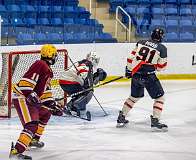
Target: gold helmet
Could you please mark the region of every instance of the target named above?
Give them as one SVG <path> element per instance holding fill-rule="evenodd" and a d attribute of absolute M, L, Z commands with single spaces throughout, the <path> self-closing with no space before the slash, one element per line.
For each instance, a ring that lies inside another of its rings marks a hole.
<path fill-rule="evenodd" d="M 57 54 L 57 50 L 55 46 L 51 44 L 46 44 L 42 46 L 41 51 L 41 59 L 45 60 L 51 65 L 53 65 L 56 61 Z"/>

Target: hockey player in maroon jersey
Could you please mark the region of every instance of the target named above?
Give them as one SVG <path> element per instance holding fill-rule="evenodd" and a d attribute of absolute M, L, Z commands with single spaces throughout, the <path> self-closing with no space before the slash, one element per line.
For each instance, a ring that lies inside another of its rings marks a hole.
<path fill-rule="evenodd" d="M 54 65 L 57 59 L 57 50 L 53 45 L 47 44 L 42 46 L 41 51 L 41 59 L 33 63 L 28 70 L 23 76 L 19 82 L 13 87 L 13 103 L 17 111 L 19 117 L 23 126 L 23 129 L 14 147 L 13 143 L 12 146 L 9 158 L 30 160 L 33 158 L 22 153 L 28 148 L 26 147 L 31 147 L 42 148 L 44 145 L 44 143 L 40 141 L 40 138 L 43 133 L 44 129 L 48 122 L 52 114 L 61 116 L 62 114 L 60 107 L 54 99 L 53 100 L 51 89 L 50 82 L 53 77 L 53 73 L 50 67 L 52 65 Z"/>
<path fill-rule="evenodd" d="M 87 54 L 86 58 L 80 61 L 79 61 L 73 65 L 67 70 L 60 75 L 62 75 L 59 81 L 61 88 L 69 95 L 83 91 L 87 89 L 91 88 L 100 81 L 106 80 L 105 79 L 107 75 L 105 71 L 101 68 L 97 68 L 98 63 L 100 58 L 97 56 L 95 52 L 89 52 L 91 53 Z M 83 116 L 86 110 L 86 106 L 89 102 L 91 99 L 93 95 L 93 88 L 92 90 L 88 90 L 88 91 L 78 95 L 72 96 L 71 99 L 67 104 L 65 109 L 69 112 L 71 113 L 71 111 L 75 112 L 78 116 Z"/>
<path fill-rule="evenodd" d="M 167 130 L 167 125 L 163 124 L 159 122 L 164 103 L 165 99 L 164 98 L 164 91 L 159 80 L 156 76 L 155 72 L 160 71 L 165 69 L 167 65 L 167 50 L 165 46 L 161 44 L 164 33 L 163 29 L 157 28 L 152 31 L 151 40 L 141 40 L 137 42 L 136 47 L 129 55 L 127 59 L 127 63 L 125 76 L 128 78 L 132 77 L 131 86 L 131 94 L 124 103 L 122 110 L 119 114 L 117 121 L 117 127 L 121 127 L 130 121 L 125 119 L 128 113 L 134 106 L 137 101 L 144 96 L 144 87 L 154 101 L 153 108 L 153 115 L 151 115 L 151 127 L 156 130 Z"/>

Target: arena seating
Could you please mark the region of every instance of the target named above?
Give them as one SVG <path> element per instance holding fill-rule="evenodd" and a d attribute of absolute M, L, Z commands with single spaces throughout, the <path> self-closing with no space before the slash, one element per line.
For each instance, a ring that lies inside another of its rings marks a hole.
<path fill-rule="evenodd" d="M 166 33 L 165 42 L 195 42 L 196 40 L 196 0 L 109 0 L 110 7 L 109 12 L 115 12 L 117 6 L 119 5 L 124 8 L 126 12 L 130 15 L 132 21 L 132 25 L 136 28 L 135 35 L 141 37 L 148 38 L 152 29 L 156 27 L 160 27 L 164 29 Z M 128 24 L 128 18 L 122 12 L 122 19 L 123 23 Z"/>
<path fill-rule="evenodd" d="M 101 24 L 95 19 L 90 18 L 91 13 L 83 7 L 79 6 L 79 0 L 54 0 L 56 1 L 50 0 L 0 0 L 0 14 L 2 18 L 2 38 L 16 38 L 16 44 L 32 44 L 55 43 L 76 43 L 99 42 L 116 42 L 118 41 L 109 34 L 103 32 L 103 24 Z"/>

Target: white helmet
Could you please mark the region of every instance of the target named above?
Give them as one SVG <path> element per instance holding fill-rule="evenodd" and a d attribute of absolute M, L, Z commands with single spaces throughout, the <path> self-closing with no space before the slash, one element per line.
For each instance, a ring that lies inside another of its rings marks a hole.
<path fill-rule="evenodd" d="M 100 59 L 101 58 L 97 56 L 96 53 L 97 52 L 92 51 L 91 52 L 87 54 L 86 59 L 92 62 L 94 68 L 95 67 L 98 65 Z"/>

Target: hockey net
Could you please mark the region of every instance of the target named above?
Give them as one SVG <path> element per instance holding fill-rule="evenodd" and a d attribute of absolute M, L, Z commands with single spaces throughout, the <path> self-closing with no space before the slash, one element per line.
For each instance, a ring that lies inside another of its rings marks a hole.
<path fill-rule="evenodd" d="M 36 50 L 38 51 L 22 51 L 18 52 L 2 53 L 2 72 L 0 76 L 0 118 L 10 118 L 12 113 L 12 116 L 16 115 L 12 103 L 12 85 L 16 83 L 21 79 L 24 74 L 28 69 L 36 60 L 40 59 L 40 50 Z M 58 54 L 58 58 L 57 62 L 53 65 L 51 67 L 53 71 L 54 76 L 51 82 L 52 86 L 52 90 L 54 98 L 60 98 L 65 97 L 66 100 L 66 96 L 65 94 L 58 84 L 59 75 L 59 71 L 67 68 L 68 59 L 67 58 L 67 54 L 68 54 L 66 49 L 60 49 L 62 50 L 57 50 Z"/>

